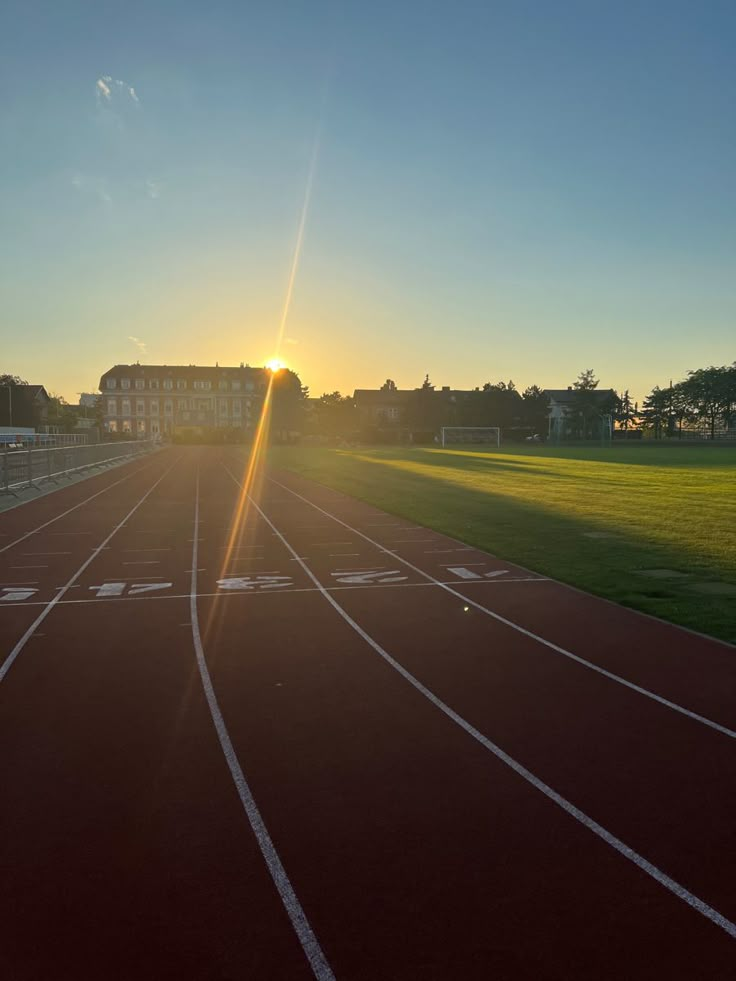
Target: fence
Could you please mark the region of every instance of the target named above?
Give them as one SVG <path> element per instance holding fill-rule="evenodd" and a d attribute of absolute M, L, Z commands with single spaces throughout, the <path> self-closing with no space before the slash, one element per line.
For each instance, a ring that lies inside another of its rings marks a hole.
<path fill-rule="evenodd" d="M 12 449 L 7 445 L 0 450 L 0 493 L 14 493 L 21 489 L 35 486 L 42 481 L 53 480 L 70 477 L 81 470 L 135 457 L 153 449 L 154 441 L 140 440 L 130 442 L 72 445 L 34 449 L 30 447 Z"/>
<path fill-rule="evenodd" d="M 88 434 L 72 434 L 42 433 L 14 430 L 10 427 L 3 427 L 0 431 L 0 445 L 6 445 L 12 448 L 30 446 L 35 448 L 51 446 L 67 446 L 88 444 Z"/>

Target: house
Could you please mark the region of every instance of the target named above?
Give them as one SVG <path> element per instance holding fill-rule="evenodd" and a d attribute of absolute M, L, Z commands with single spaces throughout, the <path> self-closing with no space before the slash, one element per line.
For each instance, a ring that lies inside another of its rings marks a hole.
<path fill-rule="evenodd" d="M 101 376 L 100 385 L 103 401 L 105 431 L 109 433 L 127 433 L 142 438 L 163 435 L 171 436 L 178 430 L 185 429 L 199 431 L 212 428 L 224 428 L 241 431 L 245 435 L 257 424 L 270 373 L 266 368 L 255 368 L 242 364 L 238 367 L 182 365 L 142 365 L 137 363 L 115 365 Z"/>
<path fill-rule="evenodd" d="M 583 393 L 590 408 L 598 417 L 611 412 L 611 408 L 617 397 L 614 389 L 602 389 L 586 390 L 584 393 L 572 386 L 565 389 L 545 389 L 543 393 L 549 397 L 548 424 L 548 435 L 561 437 L 569 434 L 573 418 L 577 411 L 580 404 L 580 399 Z"/>
<path fill-rule="evenodd" d="M 41 432 L 47 426 L 48 408 L 51 400 L 43 385 L 18 384 L 13 383 L 0 386 L 0 426 L 11 428 L 15 427 L 28 428 Z"/>
<path fill-rule="evenodd" d="M 415 390 L 384 389 L 376 390 L 355 389 L 353 396 L 357 413 L 359 426 L 363 429 L 376 428 L 380 429 L 388 425 L 405 425 L 408 420 L 408 412 Z"/>

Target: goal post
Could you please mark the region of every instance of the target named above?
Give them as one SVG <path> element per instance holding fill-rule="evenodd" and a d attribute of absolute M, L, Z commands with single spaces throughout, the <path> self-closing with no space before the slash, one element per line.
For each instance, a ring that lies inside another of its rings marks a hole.
<path fill-rule="evenodd" d="M 500 427 L 441 427 L 441 443 L 442 447 L 457 445 L 492 445 L 500 448 Z"/>

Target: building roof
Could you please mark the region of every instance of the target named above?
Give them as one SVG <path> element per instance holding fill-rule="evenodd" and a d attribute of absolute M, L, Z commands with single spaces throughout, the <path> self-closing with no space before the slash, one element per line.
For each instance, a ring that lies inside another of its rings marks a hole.
<path fill-rule="evenodd" d="M 544 393 L 553 401 L 559 403 L 572 403 L 577 395 L 579 390 L 572 388 L 564 389 L 543 389 Z M 604 401 L 616 395 L 613 389 L 589 390 L 589 392 L 593 397 L 593 401 Z"/>
<path fill-rule="evenodd" d="M 243 364 L 239 366 L 199 365 L 158 365 L 134 363 L 135 364 L 117 364 L 102 374 L 99 388 L 104 388 L 104 381 L 108 376 L 127 377 L 132 379 L 157 377 L 162 378 L 180 378 L 188 380 L 209 379 L 252 378 L 256 376 L 264 376 L 268 370 L 264 367 L 253 367 Z"/>
<path fill-rule="evenodd" d="M 16 399 L 19 397 L 30 402 L 38 400 L 45 401 L 50 401 L 50 396 L 43 385 L 29 384 L 16 384 L 14 383 L 9 386 L 12 390 L 12 396 Z"/>
<path fill-rule="evenodd" d="M 378 405 L 393 404 L 406 402 L 415 390 L 367 390 L 355 389 L 353 397 L 357 403 Z"/>

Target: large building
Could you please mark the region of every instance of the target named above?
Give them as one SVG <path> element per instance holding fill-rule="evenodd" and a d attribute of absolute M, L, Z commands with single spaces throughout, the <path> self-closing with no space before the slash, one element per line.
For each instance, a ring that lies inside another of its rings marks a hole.
<path fill-rule="evenodd" d="M 256 426 L 268 380 L 268 369 L 242 365 L 235 367 L 180 365 L 116 365 L 101 375 L 100 386 L 103 400 L 105 432 L 126 433 L 140 437 L 171 435 L 177 430 L 201 430 L 218 427 L 247 431 Z"/>

